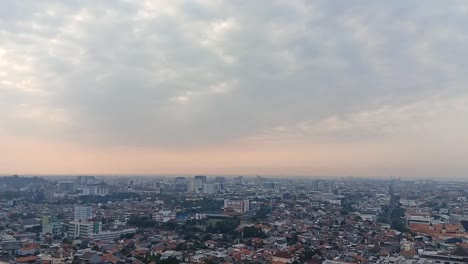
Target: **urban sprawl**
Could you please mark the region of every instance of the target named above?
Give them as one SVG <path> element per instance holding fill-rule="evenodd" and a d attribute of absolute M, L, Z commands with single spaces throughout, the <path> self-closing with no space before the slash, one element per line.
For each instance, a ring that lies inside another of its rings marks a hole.
<path fill-rule="evenodd" d="M 293 178 L 197 176 L 176 177 L 58 176 L 39 177 L 15 175 L 0 177 L 0 262 L 57 264 L 62 263 L 133 263 L 173 264 L 178 263 L 321 263 L 328 264 L 367 263 L 424 264 L 428 263 L 455 264 L 468 263 L 468 183 L 421 180 L 339 178 Z"/>

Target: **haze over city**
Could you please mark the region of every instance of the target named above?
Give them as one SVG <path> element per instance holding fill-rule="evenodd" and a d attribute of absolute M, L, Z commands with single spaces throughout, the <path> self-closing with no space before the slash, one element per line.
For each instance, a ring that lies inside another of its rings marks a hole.
<path fill-rule="evenodd" d="M 260 174 L 265 175 L 415 177 L 462 178 L 468 173 L 468 83 L 466 59 L 468 55 L 468 1 L 292 1 L 123 1 L 0 1 L 0 174 L 112 174 Z"/>

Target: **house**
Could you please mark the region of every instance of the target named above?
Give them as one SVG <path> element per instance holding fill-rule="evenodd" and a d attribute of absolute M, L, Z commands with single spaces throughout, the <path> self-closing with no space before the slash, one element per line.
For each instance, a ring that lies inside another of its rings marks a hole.
<path fill-rule="evenodd" d="M 39 249 L 38 248 L 37 244 L 31 243 L 32 244 L 28 244 L 21 248 L 17 250 L 16 254 L 22 256 L 30 255 L 34 255 L 35 251 Z"/>
<path fill-rule="evenodd" d="M 219 243 L 215 241 L 211 240 L 208 240 L 204 242 L 204 244 L 207 248 L 214 249 L 219 246 Z"/>
<path fill-rule="evenodd" d="M 35 263 L 37 261 L 38 257 L 36 256 L 27 256 L 25 257 L 20 257 L 15 259 L 15 262 L 18 263 Z"/>
<path fill-rule="evenodd" d="M 288 253 L 280 251 L 278 251 L 272 256 L 271 261 L 272 264 L 273 264 L 292 263 L 295 259 L 294 256 L 293 256 Z"/>

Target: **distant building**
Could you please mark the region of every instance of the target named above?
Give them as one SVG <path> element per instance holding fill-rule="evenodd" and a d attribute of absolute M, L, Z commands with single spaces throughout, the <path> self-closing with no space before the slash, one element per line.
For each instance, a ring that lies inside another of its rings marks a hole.
<path fill-rule="evenodd" d="M 216 178 L 215 176 L 215 183 L 219 183 L 224 184 L 226 182 L 226 178 L 221 176 L 217 176 Z"/>
<path fill-rule="evenodd" d="M 187 182 L 187 192 L 190 193 L 194 193 L 195 191 L 195 184 L 193 179 L 189 179 Z"/>
<path fill-rule="evenodd" d="M 261 176 L 256 176 L 255 181 L 255 185 L 257 186 L 261 186 L 262 182 L 262 180 Z"/>
<path fill-rule="evenodd" d="M 215 191 L 215 185 L 213 184 L 207 184 L 209 183 L 203 185 L 203 193 L 208 194 L 213 194 Z"/>
<path fill-rule="evenodd" d="M 74 182 L 66 181 L 60 181 L 62 182 L 58 182 L 57 187 L 58 185 L 58 190 L 60 193 L 64 193 L 73 192 L 74 190 L 75 184 Z"/>
<path fill-rule="evenodd" d="M 198 175 L 200 176 L 194 176 L 194 179 L 195 181 L 200 180 L 202 183 L 203 184 L 207 183 L 207 176 L 202 176 Z"/>
<path fill-rule="evenodd" d="M 177 183 L 182 183 L 186 181 L 186 177 L 177 177 L 173 180 Z"/>
<path fill-rule="evenodd" d="M 92 218 L 93 214 L 93 211 L 91 206 L 85 206 L 75 205 L 74 212 L 74 221 L 86 220 L 84 221 L 86 221 Z"/>
<path fill-rule="evenodd" d="M 244 184 L 244 178 L 243 176 L 239 176 L 235 178 L 234 179 L 234 184 L 238 184 L 240 185 Z"/>
<path fill-rule="evenodd" d="M 315 180 L 311 182 L 311 190 L 314 191 L 319 191 L 325 194 L 332 194 L 335 189 L 335 183 L 334 181 L 322 180 Z"/>
<path fill-rule="evenodd" d="M 77 189 L 81 190 L 81 195 L 93 195 L 104 196 L 109 194 L 109 189 L 107 185 L 103 185 L 102 184 L 98 185 L 85 185 L 77 187 Z"/>
<path fill-rule="evenodd" d="M 187 181 L 185 177 L 178 177 L 175 179 L 174 186 L 174 193 L 182 193 L 187 192 L 188 188 Z"/>
<path fill-rule="evenodd" d="M 215 183 L 214 185 L 215 191 L 222 190 L 225 188 L 224 183 Z"/>
<path fill-rule="evenodd" d="M 250 205 L 249 200 L 235 200 L 228 199 L 224 200 L 224 210 L 230 209 L 236 212 L 244 214 L 250 210 Z"/>
<path fill-rule="evenodd" d="M 280 189 L 280 184 L 277 182 L 263 182 L 262 184 L 262 188 L 265 189 L 269 189 L 279 191 Z"/>
<path fill-rule="evenodd" d="M 82 185 L 86 185 L 95 184 L 96 182 L 96 178 L 93 176 L 78 176 L 77 179 L 77 184 Z"/>

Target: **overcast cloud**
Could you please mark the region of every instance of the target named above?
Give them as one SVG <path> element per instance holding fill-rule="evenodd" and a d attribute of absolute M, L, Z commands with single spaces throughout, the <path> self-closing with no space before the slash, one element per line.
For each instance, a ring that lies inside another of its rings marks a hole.
<path fill-rule="evenodd" d="M 219 1 L 215 0 L 185 1 L 128 0 L 114 1 L 26 1 L 6 0 L 0 3 L 0 135 L 18 135 L 39 140 L 55 140 L 93 146 L 141 146 L 170 149 L 182 149 L 221 145 L 244 140 L 259 142 L 284 140 L 290 142 L 344 144 L 369 141 L 406 143 L 412 139 L 422 140 L 418 144 L 433 144 L 443 152 L 453 148 L 440 148 L 449 141 L 463 154 L 468 147 L 468 68 L 468 3 L 464 1 L 405 1 L 327 1 Z"/>

